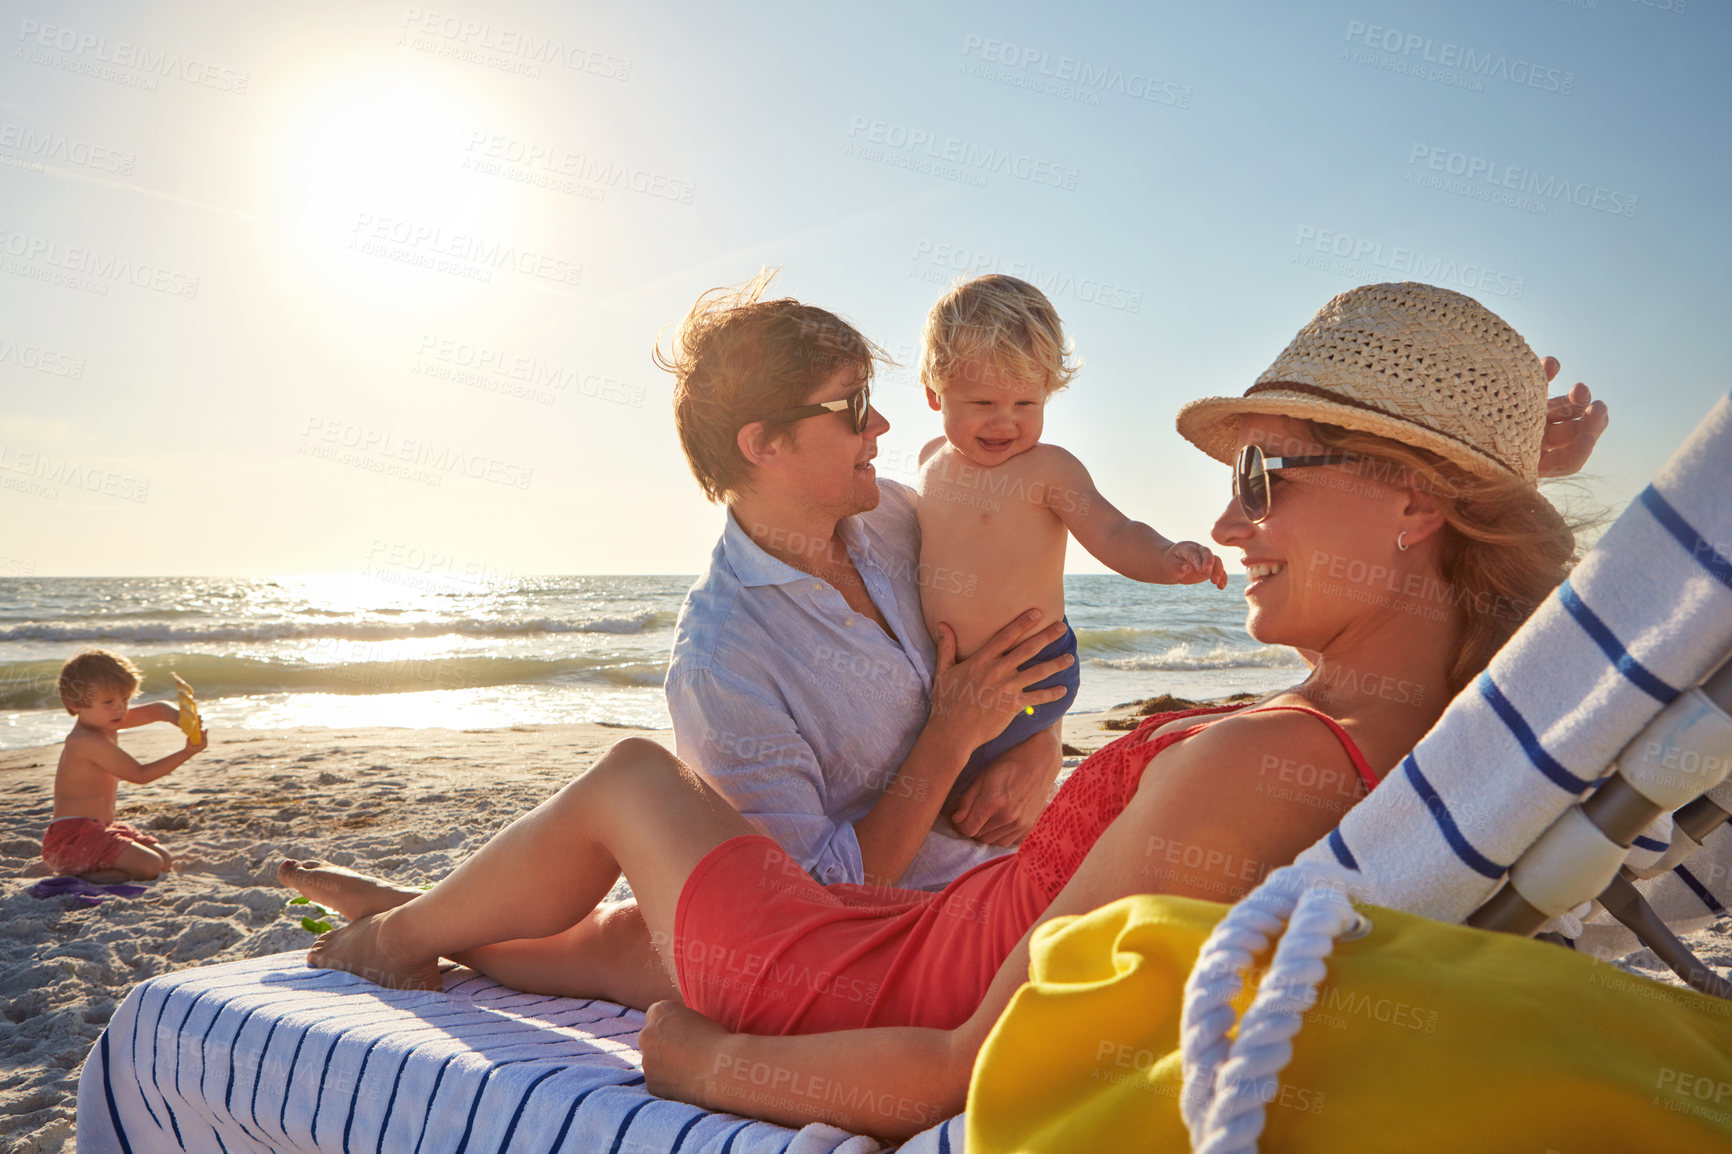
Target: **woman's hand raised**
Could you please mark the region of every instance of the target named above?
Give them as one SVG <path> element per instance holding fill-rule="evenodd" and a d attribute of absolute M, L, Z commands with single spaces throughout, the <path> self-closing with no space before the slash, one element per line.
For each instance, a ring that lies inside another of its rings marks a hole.
<path fill-rule="evenodd" d="M 1543 477 L 1566 476 L 1579 471 L 1591 454 L 1598 439 L 1608 426 L 1609 416 L 1605 402 L 1594 400 L 1588 387 L 1579 381 L 1564 395 L 1549 397 L 1538 472 Z M 1555 379 L 1562 366 L 1556 358 L 1548 356 L 1543 361 L 1547 381 Z"/>

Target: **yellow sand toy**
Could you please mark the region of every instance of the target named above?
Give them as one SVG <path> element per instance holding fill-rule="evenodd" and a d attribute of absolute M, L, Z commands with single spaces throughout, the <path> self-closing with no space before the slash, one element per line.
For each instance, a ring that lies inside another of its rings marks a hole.
<path fill-rule="evenodd" d="M 176 673 L 170 674 L 178 690 L 179 724 L 190 744 L 199 745 L 202 740 L 202 732 L 198 710 L 193 688 Z"/>

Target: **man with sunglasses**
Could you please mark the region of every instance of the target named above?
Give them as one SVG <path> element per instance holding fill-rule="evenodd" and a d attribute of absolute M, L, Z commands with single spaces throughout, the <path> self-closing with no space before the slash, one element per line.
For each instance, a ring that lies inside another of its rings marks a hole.
<path fill-rule="evenodd" d="M 913 491 L 877 478 L 871 461 L 888 424 L 870 403 L 869 380 L 878 351 L 840 317 L 791 300 L 762 301 L 763 277 L 739 291 L 700 299 L 663 364 L 676 374 L 675 415 L 687 459 L 706 492 L 729 512 L 710 564 L 684 604 L 666 685 L 679 754 L 820 882 L 873 882 L 915 888 L 937 887 L 999 852 L 1021 832 L 1006 814 L 981 806 L 959 831 L 941 810 L 951 784 L 974 748 L 997 734 L 1013 711 L 1043 703 L 1062 690 L 1022 691 L 1056 669 L 1016 669 L 1062 632 L 1062 624 L 1023 615 L 965 663 L 935 650 L 919 610 L 922 583 L 947 578 L 921 572 Z M 1047 792 L 1056 769 L 1049 750 L 1033 744 L 994 765 L 1018 801 Z"/>

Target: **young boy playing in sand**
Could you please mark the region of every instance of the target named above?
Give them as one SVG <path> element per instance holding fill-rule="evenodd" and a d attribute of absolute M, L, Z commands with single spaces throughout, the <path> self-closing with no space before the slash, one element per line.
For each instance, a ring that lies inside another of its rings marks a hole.
<path fill-rule="evenodd" d="M 210 733 L 203 731 L 200 741 L 145 766 L 119 747 L 117 731 L 157 721 L 180 724 L 180 709 L 163 701 L 135 707 L 129 704 L 140 682 L 139 671 L 124 658 L 100 649 L 88 649 L 67 660 L 60 673 L 58 687 L 63 705 L 78 719 L 64 743 L 55 779 L 53 817 L 44 837 L 42 857 L 58 875 L 100 875 L 92 880 L 153 879 L 172 867 L 172 858 L 155 838 L 115 819 L 117 782 L 145 783 L 161 778 L 207 747 Z"/>
<path fill-rule="evenodd" d="M 1111 569 L 1135 580 L 1160 584 L 1227 583 L 1222 561 L 1196 541 L 1172 542 L 1145 524 L 1128 518 L 1099 494 L 1082 462 L 1062 448 L 1041 441 L 1045 402 L 1075 376 L 1059 318 L 1044 293 L 1021 279 L 993 273 L 954 286 L 930 311 L 923 331 L 921 375 L 930 407 L 942 413 L 944 433 L 921 450 L 918 513 L 921 537 L 922 610 L 935 641 L 941 621 L 954 632 L 957 658 L 966 658 L 1010 620 L 1033 605 L 1047 622 L 1064 616 L 1063 563 L 1069 535 Z M 957 780 L 958 792 L 1002 753 L 1043 731 L 1055 728 L 1077 694 L 1076 635 L 1067 627 L 1066 634 L 1022 667 L 1070 653 L 1074 663 L 1037 687 L 1063 686 L 1065 697 L 1016 714 L 999 737 L 977 749 Z"/>

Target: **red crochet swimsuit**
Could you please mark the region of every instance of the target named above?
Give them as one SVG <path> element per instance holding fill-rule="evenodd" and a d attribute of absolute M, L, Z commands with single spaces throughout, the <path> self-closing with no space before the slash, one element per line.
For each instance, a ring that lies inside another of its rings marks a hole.
<path fill-rule="evenodd" d="M 682 890 L 676 913 L 674 949 L 680 988 L 686 1004 L 738 1032 L 773 1035 L 895 1025 L 953 1028 L 974 1013 L 1004 959 L 1065 886 L 1102 832 L 1132 800 L 1144 768 L 1161 751 L 1212 723 L 1207 721 L 1149 739 L 1154 729 L 1181 717 L 1241 711 L 1232 706 L 1155 715 L 1085 760 L 1062 786 L 1015 853 L 981 864 L 938 893 L 856 885 L 820 886 L 770 838 L 743 835 L 723 843 L 701 859 Z M 1333 719 L 1302 706 L 1263 707 L 1307 713 L 1331 726 L 1368 790 L 1377 783 L 1359 750 Z"/>

